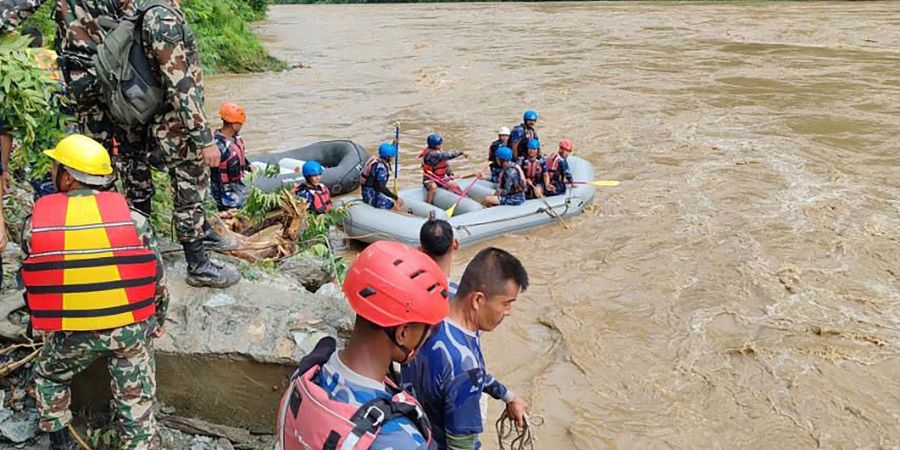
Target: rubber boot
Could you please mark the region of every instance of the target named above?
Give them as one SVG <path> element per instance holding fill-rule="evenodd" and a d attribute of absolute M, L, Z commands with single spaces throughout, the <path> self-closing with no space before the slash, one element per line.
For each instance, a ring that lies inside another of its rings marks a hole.
<path fill-rule="evenodd" d="M 182 244 L 184 249 L 185 255 L 188 265 L 188 275 L 186 279 L 187 284 L 194 287 L 207 287 L 223 289 L 231 286 L 237 283 L 240 279 L 240 275 L 236 270 L 216 264 L 207 256 L 204 246 L 203 240 L 201 239 L 192 242 Z"/>
<path fill-rule="evenodd" d="M 67 428 L 64 429 L 50 433 L 50 445 L 49 450 L 78 450 L 78 446 L 75 442 Z"/>
<path fill-rule="evenodd" d="M 145 215 L 149 217 L 151 216 L 151 199 L 147 199 L 139 202 L 135 201 L 132 201 L 132 206 L 134 209 L 139 211 Z"/>

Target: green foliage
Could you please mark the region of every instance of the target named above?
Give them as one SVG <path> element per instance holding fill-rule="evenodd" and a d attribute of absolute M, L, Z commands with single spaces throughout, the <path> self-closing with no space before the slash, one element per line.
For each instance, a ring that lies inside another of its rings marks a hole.
<path fill-rule="evenodd" d="M 152 227 L 158 236 L 163 236 L 171 239 L 175 239 L 174 225 L 173 221 L 174 199 L 172 185 L 168 174 L 162 171 L 152 170 L 152 181 L 154 188 L 154 194 L 152 198 L 152 206 L 151 223 Z"/>
<path fill-rule="evenodd" d="M 332 227 L 343 222 L 349 212 L 347 206 L 341 206 L 321 215 L 310 214 L 307 218 L 307 227 L 300 235 L 300 254 L 307 257 L 321 258 L 329 262 L 333 275 L 342 283 L 349 267 L 348 262 L 342 257 L 336 254 L 331 246 L 329 239 L 329 234 Z"/>
<path fill-rule="evenodd" d="M 42 32 L 44 40 L 44 47 L 50 49 L 54 48 L 56 36 L 56 23 L 54 19 L 54 7 L 56 2 L 45 2 L 30 18 L 23 23 L 23 26 L 32 26 L 37 28 Z"/>
<path fill-rule="evenodd" d="M 263 222 L 269 213 L 278 209 L 281 207 L 281 202 L 282 192 L 286 190 L 286 186 L 272 193 L 265 192 L 248 182 L 250 186 L 243 208 L 239 213 L 239 217 L 248 219 L 253 226 L 257 226 Z"/>
<path fill-rule="evenodd" d="M 184 0 L 182 4 L 187 20 L 197 36 L 204 69 L 210 72 L 256 72 L 270 70 L 281 70 L 288 68 L 286 64 L 270 56 L 252 32 L 250 22 L 263 18 L 267 4 L 266 0 Z"/>
<path fill-rule="evenodd" d="M 33 55 L 26 49 L 31 39 L 13 34 L 0 36 L 0 84 L 0 116 L 7 124 L 10 133 L 17 141 L 22 151 L 15 152 L 11 164 L 13 169 L 25 167 L 30 168 L 31 178 L 41 178 L 50 167 L 49 161 L 40 151 L 53 147 L 62 136 L 71 118 L 60 114 L 59 107 L 65 100 L 62 96 L 60 85 L 49 78 L 48 73 L 38 67 Z"/>

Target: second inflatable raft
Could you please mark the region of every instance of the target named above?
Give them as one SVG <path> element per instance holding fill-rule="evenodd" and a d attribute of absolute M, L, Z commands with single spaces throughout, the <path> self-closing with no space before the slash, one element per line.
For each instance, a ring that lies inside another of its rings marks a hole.
<path fill-rule="evenodd" d="M 494 191 L 495 185 L 485 180 L 458 180 L 461 189 L 466 189 L 470 183 L 477 183 L 469 193 L 469 197 L 460 201 L 452 217 L 448 219 L 445 211 L 459 196 L 439 188 L 433 206 L 425 202 L 425 189 L 420 187 L 401 190 L 399 195 L 404 201 L 404 209 L 409 215 L 400 214 L 389 210 L 377 209 L 363 202 L 358 195 L 348 196 L 338 200 L 338 204 L 349 204 L 349 213 L 344 223 L 344 231 L 350 238 L 366 242 L 388 239 L 402 242 L 412 246 L 419 246 L 419 230 L 432 212 L 438 218 L 448 220 L 454 230 L 455 236 L 463 247 L 509 233 L 520 232 L 558 222 L 548 205 L 562 218 L 578 214 L 594 200 L 595 187 L 588 185 L 569 187 L 564 195 L 546 197 L 546 203 L 540 199 L 528 200 L 519 206 L 508 206 L 484 207 L 480 202 Z M 568 158 L 575 180 L 593 180 L 594 174 L 592 165 L 586 160 L 572 156 Z"/>

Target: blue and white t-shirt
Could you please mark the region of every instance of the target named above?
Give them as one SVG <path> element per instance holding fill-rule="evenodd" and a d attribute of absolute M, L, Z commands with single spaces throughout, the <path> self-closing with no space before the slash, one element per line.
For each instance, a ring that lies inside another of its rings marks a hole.
<path fill-rule="evenodd" d="M 344 364 L 338 356 L 339 352 L 334 352 L 327 363 L 322 366 L 315 383 L 324 389 L 332 399 L 356 406 L 360 406 L 376 398 L 392 398 L 392 394 L 388 392 L 384 384 L 363 376 L 353 371 Z M 425 438 L 408 418 L 400 417 L 383 425 L 380 433 L 370 448 L 374 450 L 427 449 Z"/>
<path fill-rule="evenodd" d="M 463 435 L 479 434 L 483 432 L 486 407 L 482 393 L 509 402 L 513 397 L 513 393 L 487 372 L 480 344 L 480 333 L 467 331 L 449 319 L 445 319 L 422 347 L 414 359 L 402 368 L 402 383 L 422 405 L 431 421 L 434 440 L 440 450 L 447 449 L 446 434 Z M 480 448 L 480 443 L 476 443 L 476 449 Z"/>

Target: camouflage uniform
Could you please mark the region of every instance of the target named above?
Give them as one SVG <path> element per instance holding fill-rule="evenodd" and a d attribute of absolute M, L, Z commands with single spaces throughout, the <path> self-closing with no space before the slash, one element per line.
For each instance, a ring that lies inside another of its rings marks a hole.
<path fill-rule="evenodd" d="M 72 422 L 72 415 L 69 408 L 71 400 L 70 384 L 73 377 L 84 370 L 99 358 L 107 358 L 116 416 L 124 449 L 159 449 L 159 440 L 152 408 L 156 391 L 155 366 L 151 335 L 164 320 L 168 302 L 168 293 L 162 276 L 157 284 L 157 315 L 146 321 L 114 329 L 88 332 L 54 332 L 47 335 L 46 343 L 34 364 L 35 390 L 40 416 L 39 428 L 45 432 L 60 431 Z M 162 262 L 155 237 L 148 219 L 141 213 L 133 211 L 132 218 L 139 236 L 147 248 L 154 250 L 160 270 Z M 32 224 L 28 219 L 23 232 L 23 250 L 26 256 L 30 253 L 30 247 Z M 68 195 L 90 195 L 90 190 L 71 191 Z"/>
<path fill-rule="evenodd" d="M 204 100 L 198 48 L 192 33 L 181 14 L 165 8 L 153 8 L 144 15 L 142 34 L 145 52 L 167 92 L 168 108 L 154 119 L 148 130 L 124 130 L 114 125 L 102 107 L 102 101 L 96 97 L 100 88 L 83 88 L 84 80 L 92 80 L 91 67 L 83 67 L 80 60 L 89 59 L 95 53 L 92 47 L 102 40 L 102 28 L 96 19 L 102 17 L 116 19 L 136 12 L 137 6 L 134 0 L 79 0 L 78 2 L 58 1 L 56 5 L 56 20 L 61 36 L 57 44 L 57 52 L 64 57 L 61 65 L 76 107 L 77 120 L 83 134 L 96 139 L 109 149 L 113 149 L 113 135 L 119 144 L 116 168 L 123 177 L 127 197 L 135 204 L 149 200 L 153 193 L 148 156 L 153 149 L 147 144 L 148 138 L 162 154 L 171 178 L 174 191 L 174 216 L 178 241 L 194 242 L 202 236 L 205 219 L 202 203 L 209 190 L 209 173 L 198 151 L 214 143 L 203 108 Z M 0 33 L 9 32 L 32 14 L 45 0 L 0 0 Z M 175 3 L 169 0 L 171 10 L 180 11 Z"/>
<path fill-rule="evenodd" d="M 55 17 L 58 33 L 56 48 L 60 58 L 60 68 L 66 82 L 71 104 L 74 108 L 78 132 L 94 139 L 104 145 L 114 157 L 117 172 L 123 181 L 126 197 L 135 204 L 149 201 L 153 193 L 147 156 L 149 152 L 146 130 L 126 130 L 116 126 L 105 112 L 99 88 L 92 84 L 94 77 L 90 61 L 97 43 L 102 42 L 103 31 L 96 18 L 106 17 L 114 20 L 135 13 L 137 9 L 136 2 L 131 0 L 80 0 L 76 2 L 57 1 L 55 7 Z M 10 32 L 33 14 L 46 0 L 0 0 L 0 34 Z"/>
<path fill-rule="evenodd" d="M 173 212 L 178 240 L 182 242 L 192 242 L 202 237 L 205 217 L 202 203 L 209 191 L 209 169 L 203 162 L 200 150 L 214 144 L 213 134 L 208 126 L 206 116 L 203 110 L 204 98 L 199 52 L 193 34 L 180 12 L 174 12 L 170 9 L 157 7 L 149 10 L 144 16 L 142 34 L 145 50 L 150 61 L 155 61 L 158 77 L 167 92 L 168 107 L 166 112 L 155 118 L 150 130 L 151 137 L 159 147 L 170 174 L 175 195 Z M 178 11 L 177 6 L 170 0 L 171 8 Z"/>

